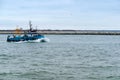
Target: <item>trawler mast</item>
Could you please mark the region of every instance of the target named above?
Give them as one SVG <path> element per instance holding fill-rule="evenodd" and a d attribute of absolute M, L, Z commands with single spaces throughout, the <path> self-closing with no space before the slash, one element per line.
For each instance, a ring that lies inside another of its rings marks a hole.
<path fill-rule="evenodd" d="M 30 31 L 32 31 L 32 25 L 30 20 L 29 23 Z"/>
<path fill-rule="evenodd" d="M 28 31 L 33 32 L 37 32 L 37 28 L 36 30 L 32 28 L 32 24 L 30 20 L 29 23 L 30 30 Z"/>

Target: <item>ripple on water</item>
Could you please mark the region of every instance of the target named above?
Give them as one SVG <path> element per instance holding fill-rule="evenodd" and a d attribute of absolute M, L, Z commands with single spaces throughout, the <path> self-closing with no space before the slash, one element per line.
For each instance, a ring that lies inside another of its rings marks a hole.
<path fill-rule="evenodd" d="M 1 38 L 0 45 L 0 79 L 3 80 L 119 80 L 120 78 L 120 51 L 120 40 L 119 36 L 113 36 L 93 35 L 48 35 L 49 39 L 50 37 L 51 42 L 43 44 L 39 43 L 9 43 L 5 42 L 6 38 L 5 35 L 0 35 L 0 40 Z"/>

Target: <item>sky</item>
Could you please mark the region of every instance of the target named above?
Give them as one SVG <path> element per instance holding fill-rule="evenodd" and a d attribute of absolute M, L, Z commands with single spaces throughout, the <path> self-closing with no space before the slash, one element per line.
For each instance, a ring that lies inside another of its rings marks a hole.
<path fill-rule="evenodd" d="M 65 29 L 82 30 L 120 30 L 120 0 L 0 0 L 0 29 L 16 29 L 16 27 L 19 27 L 25 29 L 29 28 L 28 24 L 29 20 L 31 20 L 33 25 L 33 27 L 40 29 L 46 29 L 61 30 Z"/>

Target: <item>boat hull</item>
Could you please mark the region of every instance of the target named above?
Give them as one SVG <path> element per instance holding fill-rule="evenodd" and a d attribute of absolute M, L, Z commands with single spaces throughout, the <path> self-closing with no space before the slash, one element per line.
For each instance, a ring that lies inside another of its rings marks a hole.
<path fill-rule="evenodd" d="M 49 42 L 49 39 L 48 39 L 42 35 L 39 35 L 35 36 L 16 36 L 12 37 L 8 36 L 7 41 L 8 42 Z"/>

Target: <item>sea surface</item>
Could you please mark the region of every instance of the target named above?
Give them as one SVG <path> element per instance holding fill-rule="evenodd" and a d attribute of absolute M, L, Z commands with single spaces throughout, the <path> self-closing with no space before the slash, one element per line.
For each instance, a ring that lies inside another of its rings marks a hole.
<path fill-rule="evenodd" d="M 114 36 L 116 35 L 46 35 L 46 37 L 50 39 L 50 42 L 44 43 L 10 43 L 6 42 L 6 39 L 7 35 L 0 35 L 0 80 L 120 80 L 120 35 Z"/>

